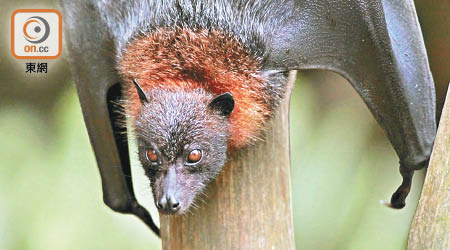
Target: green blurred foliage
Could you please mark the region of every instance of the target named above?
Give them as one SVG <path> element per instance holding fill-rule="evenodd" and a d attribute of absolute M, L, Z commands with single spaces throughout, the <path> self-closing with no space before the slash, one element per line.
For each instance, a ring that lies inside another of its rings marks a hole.
<path fill-rule="evenodd" d="M 421 174 L 416 175 L 413 190 L 408 199 L 407 207 L 402 210 L 392 210 L 380 204 L 379 200 L 389 200 L 390 196 L 400 182 L 400 177 L 397 171 L 398 159 L 382 130 L 376 124 L 374 119 L 356 93 L 345 80 L 332 73 L 321 73 L 320 77 L 308 77 L 308 74 L 300 74 L 291 99 L 291 139 L 293 206 L 295 233 L 297 249 L 375 249 L 405 249 L 409 226 L 416 206 L 422 178 Z"/>
<path fill-rule="evenodd" d="M 102 199 L 100 180 L 95 161 L 88 139 L 75 91 L 72 86 L 58 101 L 58 109 L 52 114 L 55 118 L 55 129 L 49 130 L 38 114 L 30 107 L 18 107 L 0 110 L 0 130 L 3 138 L 0 142 L 0 158 L 2 162 L 0 168 L 0 249 L 143 249 L 154 249 L 160 247 L 157 239 L 134 217 L 115 214 L 103 204 Z"/>

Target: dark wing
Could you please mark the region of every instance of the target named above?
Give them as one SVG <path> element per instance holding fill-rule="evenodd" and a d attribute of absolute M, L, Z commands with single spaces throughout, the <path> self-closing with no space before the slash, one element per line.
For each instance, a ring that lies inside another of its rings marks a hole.
<path fill-rule="evenodd" d="M 403 177 L 403 182 L 391 200 L 391 207 L 401 208 L 409 191 L 413 171 L 425 167 L 430 156 L 436 130 L 435 115 L 435 100 L 434 85 L 428 62 L 420 27 L 412 0 L 361 0 L 357 1 L 339 0 L 296 0 L 292 6 L 283 6 L 289 15 L 284 25 L 274 33 L 270 46 L 271 52 L 267 62 L 274 68 L 303 69 L 322 69 L 334 71 L 345 77 L 353 86 L 366 103 L 378 122 L 385 130 L 400 159 L 400 171 Z"/>
<path fill-rule="evenodd" d="M 114 103 L 121 99 L 121 86 L 114 65 L 114 46 L 106 24 L 102 22 L 101 16 L 94 1 L 77 1 L 63 0 L 61 2 L 63 13 L 66 46 L 69 52 L 68 58 L 71 65 L 72 71 L 90 140 L 96 157 L 102 181 L 103 199 L 108 206 L 117 212 L 134 214 L 144 221 L 155 233 L 159 235 L 159 230 L 153 221 L 150 215 L 136 200 L 132 185 L 126 129 L 118 125 L 119 120 L 123 118 Z"/>

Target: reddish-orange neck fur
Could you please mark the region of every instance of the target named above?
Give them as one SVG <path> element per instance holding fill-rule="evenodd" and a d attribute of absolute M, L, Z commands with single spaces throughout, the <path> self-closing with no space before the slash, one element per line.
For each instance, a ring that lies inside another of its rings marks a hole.
<path fill-rule="evenodd" d="M 118 69 L 123 79 L 128 85 L 128 94 L 131 112 L 135 116 L 139 112 L 140 104 L 136 90 L 132 86 L 132 79 L 135 78 L 146 92 L 156 88 L 178 91 L 187 91 L 192 89 L 201 88 L 218 95 L 227 92 L 231 93 L 235 102 L 235 107 L 230 117 L 230 139 L 229 144 L 230 148 L 242 147 L 258 136 L 264 122 L 270 114 L 262 92 L 264 78 L 259 74 L 259 60 L 246 51 L 238 40 L 219 31 L 195 30 L 180 29 L 161 29 L 136 39 L 129 44 L 120 59 Z"/>

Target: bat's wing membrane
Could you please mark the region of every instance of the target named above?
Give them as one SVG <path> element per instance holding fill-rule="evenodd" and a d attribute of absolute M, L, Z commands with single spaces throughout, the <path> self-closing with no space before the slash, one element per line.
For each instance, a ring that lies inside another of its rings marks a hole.
<path fill-rule="evenodd" d="M 117 112 L 119 107 L 113 104 L 121 99 L 121 86 L 114 65 L 114 50 L 111 36 L 107 31 L 106 25 L 102 22 L 96 6 L 86 1 L 82 3 L 68 0 L 61 2 L 64 11 L 66 46 L 70 53 L 69 60 L 71 64 L 74 79 L 91 143 L 94 151 L 102 180 L 103 200 L 109 207 L 118 212 L 134 214 L 144 221 L 155 233 L 159 235 L 159 229 L 154 223 L 150 215 L 136 200 L 132 185 L 126 129 L 118 124 L 119 120 L 123 118 L 121 112 Z"/>
<path fill-rule="evenodd" d="M 334 71 L 345 77 L 353 86 L 366 103 L 378 122 L 385 130 L 400 159 L 400 171 L 403 177 L 403 182 L 391 200 L 391 207 L 401 208 L 409 191 L 413 171 L 425 167 L 430 156 L 436 130 L 435 115 L 435 100 L 434 85 L 413 0 L 361 0 L 357 1 L 335 0 L 319 0 L 315 1 L 297 0 L 290 6 L 281 6 L 289 13 L 283 26 L 274 33 L 271 42 L 271 52 L 267 60 L 272 68 L 305 69 L 322 69 Z"/>

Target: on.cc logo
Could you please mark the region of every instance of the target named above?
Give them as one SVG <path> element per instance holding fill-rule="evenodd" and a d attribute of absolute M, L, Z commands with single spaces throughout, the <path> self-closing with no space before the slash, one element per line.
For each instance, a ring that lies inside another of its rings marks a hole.
<path fill-rule="evenodd" d="M 52 9 L 18 9 L 13 12 L 11 16 L 11 51 L 13 56 L 18 59 L 54 59 L 59 57 L 62 51 L 62 18 L 59 11 Z"/>

